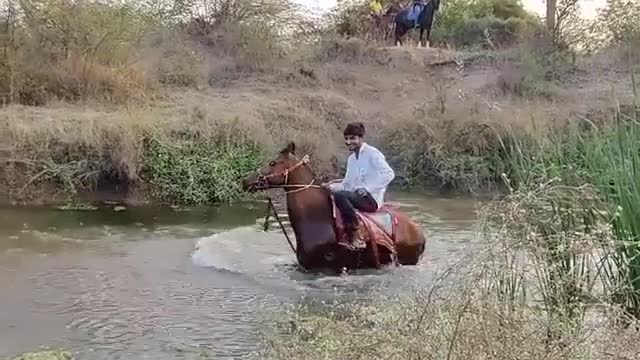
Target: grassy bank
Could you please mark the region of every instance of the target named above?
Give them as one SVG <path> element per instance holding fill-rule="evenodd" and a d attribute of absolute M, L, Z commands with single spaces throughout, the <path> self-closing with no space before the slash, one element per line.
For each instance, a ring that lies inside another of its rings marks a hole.
<path fill-rule="evenodd" d="M 460 0 L 444 6 L 434 29 L 439 44 L 456 50 L 396 49 L 365 42 L 360 24 L 367 18 L 355 4 L 342 4 L 323 23 L 306 19 L 295 5 L 285 0 L 271 0 L 255 8 L 252 1 L 237 3 L 237 11 L 227 12 L 214 3 L 168 2 L 155 6 L 90 1 L 75 5 L 53 1 L 10 1 L 2 17 L 0 64 L 0 91 L 4 105 L 0 111 L 0 199 L 23 204 L 104 200 L 192 205 L 219 203 L 239 198 L 238 178 L 265 160 L 286 142 L 295 140 L 302 152 L 310 154 L 316 172 L 326 178 L 342 175 L 345 157 L 340 134 L 347 121 L 364 121 L 371 131 L 369 140 L 384 151 L 399 176 L 395 186 L 431 186 L 466 192 L 501 186 L 500 174 L 512 172 L 504 145 L 512 140 L 541 139 L 560 130 L 568 123 L 585 117 L 598 122 L 601 110 L 610 107 L 613 89 L 622 104 L 632 103 L 620 74 L 626 65 L 615 41 L 599 52 L 576 58 L 538 39 L 527 24 L 539 30 L 540 24 L 517 3 L 509 0 L 470 3 Z M 207 11 L 194 14 L 194 8 Z"/>
<path fill-rule="evenodd" d="M 336 49 L 324 43 L 315 46 L 300 65 L 282 59 L 274 78 L 245 75 L 224 86 L 200 90 L 165 88 L 163 96 L 145 104 L 125 107 L 113 104 L 52 102 L 45 107 L 10 105 L 0 111 L 2 131 L 2 161 L 7 164 L 0 173 L 3 195 L 16 203 L 48 203 L 56 201 L 97 200 L 186 204 L 212 204 L 237 199 L 239 195 L 238 180 L 241 175 L 255 168 L 288 141 L 295 140 L 302 152 L 310 154 L 314 168 L 323 178 L 341 176 L 346 156 L 341 140 L 341 131 L 348 121 L 365 121 L 370 131 L 369 141 L 382 149 L 399 176 L 394 186 L 430 186 L 465 192 L 501 187 L 500 173 L 510 173 L 512 166 L 504 147 L 513 140 L 542 139 L 582 116 L 599 122 L 603 116 L 597 112 L 611 104 L 610 96 L 588 81 L 582 94 L 572 94 L 567 81 L 545 80 L 545 74 L 569 67 L 580 70 L 561 60 L 554 63 L 543 62 L 544 53 L 530 54 L 527 45 L 500 52 L 462 52 L 373 48 L 358 40 L 333 40 L 340 52 L 318 61 L 317 53 L 329 54 Z M 585 107 L 580 98 L 587 93 L 594 99 Z M 432 64 L 428 74 L 422 73 L 422 62 Z M 313 78 L 299 73 L 306 69 L 313 69 Z M 629 96 L 622 93 L 621 100 L 628 102 Z"/>

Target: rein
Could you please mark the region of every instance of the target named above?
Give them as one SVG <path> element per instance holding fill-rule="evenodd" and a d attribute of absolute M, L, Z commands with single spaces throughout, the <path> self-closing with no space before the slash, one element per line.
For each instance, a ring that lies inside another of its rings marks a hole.
<path fill-rule="evenodd" d="M 309 184 L 288 184 L 289 178 L 289 174 L 291 173 L 301 166 L 308 164 L 310 160 L 308 155 L 305 155 L 299 162 L 281 172 L 267 175 L 260 174 L 258 178 L 256 183 L 261 182 L 266 184 L 266 189 L 275 188 L 280 188 L 284 189 L 288 193 L 293 193 L 303 191 L 309 188 L 321 188 L 321 185 L 314 184 L 316 179 L 312 179 Z M 281 176 L 284 177 L 284 182 L 280 185 L 272 185 L 268 183 L 268 179 Z M 292 188 L 296 190 L 287 191 L 288 188 Z"/>
<path fill-rule="evenodd" d="M 272 212 L 273 213 L 280 226 L 281 229 L 294 254 L 297 254 L 296 248 L 294 246 L 288 234 L 285 229 L 283 224 L 279 217 L 271 198 L 268 197 L 267 211 L 264 222 L 264 227 L 263 231 L 267 232 L 269 225 L 269 218 Z"/>
<path fill-rule="evenodd" d="M 314 184 L 316 179 L 312 179 L 309 184 L 288 184 L 289 178 L 289 174 L 291 173 L 301 166 L 306 165 L 310 161 L 308 155 L 305 155 L 301 160 L 291 167 L 286 169 L 280 173 L 266 175 L 260 174 L 256 183 L 259 182 L 266 184 L 266 189 L 275 188 L 283 188 L 287 194 L 304 191 L 310 188 L 321 188 L 321 185 Z M 269 219 L 271 214 L 273 213 L 293 253 L 297 255 L 297 251 L 286 230 L 276 210 L 271 197 L 268 196 L 267 212 L 265 216 L 263 231 L 267 231 L 269 226 Z M 274 177 L 278 177 L 283 175 L 284 179 L 284 183 L 280 185 L 270 185 L 267 180 Z M 292 188 L 296 190 L 286 190 Z"/>

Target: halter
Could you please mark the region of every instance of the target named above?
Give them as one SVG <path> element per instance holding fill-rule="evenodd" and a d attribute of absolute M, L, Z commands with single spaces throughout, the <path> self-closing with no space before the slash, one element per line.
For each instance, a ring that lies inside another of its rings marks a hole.
<path fill-rule="evenodd" d="M 264 183 L 267 189 L 272 188 L 298 188 L 286 193 L 292 193 L 302 191 L 312 187 L 318 188 L 322 187 L 314 184 L 315 180 L 314 178 L 309 184 L 301 185 L 288 185 L 288 178 L 289 174 L 296 170 L 301 166 L 308 164 L 310 160 L 308 155 L 305 155 L 302 159 L 292 166 L 279 173 L 277 173 L 266 175 L 262 174 L 259 170 L 259 175 L 257 180 L 254 184 L 260 183 Z M 273 186 L 269 184 L 268 179 L 275 177 L 280 177 L 280 176 L 284 177 L 284 183 L 281 185 L 277 185 Z"/>

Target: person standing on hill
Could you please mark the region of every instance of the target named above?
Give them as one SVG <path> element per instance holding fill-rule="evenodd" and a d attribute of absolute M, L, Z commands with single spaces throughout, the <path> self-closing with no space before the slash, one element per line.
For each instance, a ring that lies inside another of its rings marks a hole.
<path fill-rule="evenodd" d="M 412 2 L 410 14 L 410 20 L 414 20 L 414 27 L 417 27 L 418 25 L 419 18 L 424 6 L 424 1 L 422 0 L 413 0 Z"/>
<path fill-rule="evenodd" d="M 369 9 L 370 11 L 369 16 L 370 24 L 369 31 L 369 35 L 375 39 L 380 29 L 382 17 L 383 17 L 383 7 L 380 0 L 372 0 L 369 4 Z"/>
<path fill-rule="evenodd" d="M 377 17 L 379 17 L 381 14 L 383 10 L 383 7 L 381 3 L 381 0 L 372 0 L 369 4 L 369 6 L 372 16 Z"/>
<path fill-rule="evenodd" d="M 341 181 L 323 185 L 334 194 L 336 205 L 343 215 L 347 238 L 354 248 L 363 248 L 367 246 L 360 239 L 356 239 L 354 235 L 358 228 L 356 209 L 365 212 L 376 212 L 384 202 L 384 195 L 389 184 L 395 178 L 395 174 L 382 153 L 376 148 L 365 142 L 365 126 L 359 122 L 348 124 L 343 132 L 346 146 L 350 154 L 347 160 L 347 167 L 345 177 Z"/>

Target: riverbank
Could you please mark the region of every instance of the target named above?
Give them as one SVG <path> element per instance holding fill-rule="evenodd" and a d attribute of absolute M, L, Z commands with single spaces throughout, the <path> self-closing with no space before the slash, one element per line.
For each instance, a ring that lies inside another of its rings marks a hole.
<path fill-rule="evenodd" d="M 543 138 L 562 130 L 568 123 L 586 121 L 601 124 L 609 123 L 613 111 L 629 111 L 633 96 L 624 58 L 600 54 L 569 64 L 563 60 L 549 61 L 529 44 L 497 52 L 456 52 L 439 49 L 393 48 L 374 48 L 356 39 L 334 41 L 330 57 L 311 57 L 295 63 L 284 61 L 271 73 L 250 72 L 208 88 L 165 88 L 143 105 L 117 105 L 92 102 L 77 103 L 51 102 L 45 106 L 9 105 L 0 110 L 2 161 L 6 164 L 0 174 L 0 199 L 13 204 L 42 204 L 104 201 L 137 204 L 197 205 L 229 202 L 242 196 L 237 182 L 241 175 L 256 168 L 289 141 L 295 141 L 302 152 L 311 156 L 313 168 L 323 178 L 341 177 L 346 156 L 341 141 L 341 129 L 350 121 L 365 121 L 369 130 L 369 141 L 383 150 L 399 177 L 394 186 L 432 187 L 450 191 L 471 192 L 502 187 L 501 174 L 511 172 L 504 148 L 514 141 Z M 329 47 L 325 44 L 311 53 L 326 52 Z"/>

